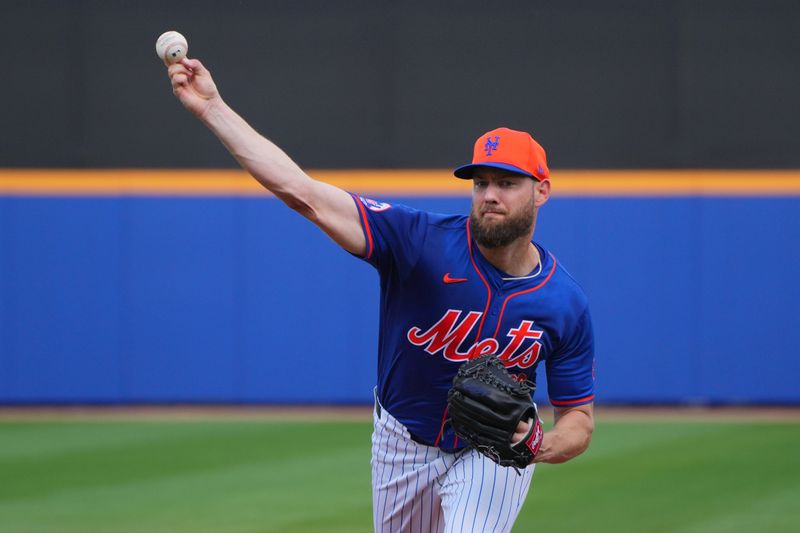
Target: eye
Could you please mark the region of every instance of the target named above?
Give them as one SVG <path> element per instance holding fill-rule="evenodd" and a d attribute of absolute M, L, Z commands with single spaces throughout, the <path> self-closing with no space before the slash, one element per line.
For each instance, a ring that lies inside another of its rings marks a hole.
<path fill-rule="evenodd" d="M 500 182 L 500 186 L 503 188 L 508 188 L 513 187 L 515 183 L 513 181 L 509 180 L 503 180 L 501 181 Z"/>
<path fill-rule="evenodd" d="M 475 180 L 474 184 L 474 188 L 477 189 L 482 189 L 486 188 L 488 183 L 487 181 L 479 180 Z"/>

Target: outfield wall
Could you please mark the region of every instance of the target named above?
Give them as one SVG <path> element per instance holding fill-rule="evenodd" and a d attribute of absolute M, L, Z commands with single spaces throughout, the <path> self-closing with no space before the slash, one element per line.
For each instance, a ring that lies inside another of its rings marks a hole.
<path fill-rule="evenodd" d="M 260 189 L 244 173 L 97 171 L 61 175 L 0 171 L 0 403 L 259 402 L 368 403 L 374 381 L 379 279 L 371 267 L 337 248 L 324 234 Z M 800 291 L 794 277 L 800 270 L 800 173 L 622 173 L 563 172 L 554 175 L 556 195 L 541 213 L 536 235 L 581 282 L 590 299 L 596 327 L 598 403 L 800 403 L 797 311 Z M 439 212 L 465 212 L 469 207 L 468 186 L 440 171 L 412 175 L 368 172 L 315 173 L 350 190 Z"/>

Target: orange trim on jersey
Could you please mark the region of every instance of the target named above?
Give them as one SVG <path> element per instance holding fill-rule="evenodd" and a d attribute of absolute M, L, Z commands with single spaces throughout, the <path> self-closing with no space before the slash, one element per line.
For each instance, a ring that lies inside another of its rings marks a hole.
<path fill-rule="evenodd" d="M 434 447 L 438 447 L 440 443 L 443 436 L 444 427 L 447 419 L 447 415 L 449 407 L 450 406 L 446 406 L 444 410 L 440 427 L 440 430 L 434 443 Z"/>
<path fill-rule="evenodd" d="M 469 218 L 467 218 L 466 227 L 466 235 L 468 243 L 468 248 L 471 262 L 474 268 L 483 282 L 487 289 L 487 301 L 476 336 L 475 341 L 476 343 L 480 338 L 485 319 L 489 309 L 492 294 L 490 286 L 477 266 L 474 260 L 471 239 L 470 223 Z"/>
<path fill-rule="evenodd" d="M 356 203 L 359 209 L 361 218 L 363 222 L 367 239 L 367 243 L 368 247 L 367 252 L 365 259 L 370 259 L 373 251 L 373 241 L 369 221 L 367 217 L 363 203 L 354 195 L 351 195 Z"/>
<path fill-rule="evenodd" d="M 272 195 L 245 171 L 238 169 L 0 169 L 0 196 L 87 196 L 268 197 Z M 551 179 L 554 197 L 766 197 L 800 196 L 800 170 L 711 170 L 681 169 L 677 170 L 557 170 L 552 172 Z M 472 182 L 455 178 L 450 169 L 373 170 L 366 169 L 345 170 L 308 170 L 308 175 L 345 190 L 371 195 L 469 197 Z"/>
<path fill-rule="evenodd" d="M 582 403 L 586 403 L 593 400 L 595 396 L 594 394 L 582 398 L 574 400 L 562 401 L 550 400 L 550 403 L 555 406 L 566 406 L 578 404 Z"/>
<path fill-rule="evenodd" d="M 535 287 L 514 293 L 510 295 L 504 300 L 498 320 L 496 329 L 493 336 L 496 340 L 498 334 L 505 308 L 509 300 L 514 297 L 523 294 L 533 292 L 544 286 L 551 278 L 556 268 L 556 258 L 551 254 L 549 254 L 553 261 L 553 266 L 545 279 Z"/>

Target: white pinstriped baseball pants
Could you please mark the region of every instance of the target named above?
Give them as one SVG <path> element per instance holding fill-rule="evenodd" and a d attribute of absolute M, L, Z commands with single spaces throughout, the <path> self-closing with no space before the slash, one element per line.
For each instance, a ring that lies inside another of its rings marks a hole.
<path fill-rule="evenodd" d="M 375 411 L 372 445 L 373 520 L 376 533 L 507 532 L 511 530 L 529 489 L 535 465 L 520 471 L 520 476 L 511 468 L 501 467 L 474 450 L 453 454 L 412 441 L 407 429 L 382 408 L 380 416 Z"/>

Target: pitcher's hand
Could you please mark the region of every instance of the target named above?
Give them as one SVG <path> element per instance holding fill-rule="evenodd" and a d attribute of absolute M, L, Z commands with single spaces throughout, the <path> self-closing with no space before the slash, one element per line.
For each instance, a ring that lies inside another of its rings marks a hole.
<path fill-rule="evenodd" d="M 169 65 L 168 72 L 174 94 L 188 110 L 198 118 L 202 118 L 207 111 L 215 102 L 220 100 L 219 92 L 208 70 L 196 59 L 183 58 L 180 62 Z"/>
<path fill-rule="evenodd" d="M 515 432 L 512 438 L 512 443 L 515 444 L 521 442 L 522 440 L 527 434 L 530 428 L 530 424 L 525 421 L 520 421 L 517 425 Z"/>

